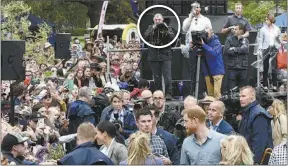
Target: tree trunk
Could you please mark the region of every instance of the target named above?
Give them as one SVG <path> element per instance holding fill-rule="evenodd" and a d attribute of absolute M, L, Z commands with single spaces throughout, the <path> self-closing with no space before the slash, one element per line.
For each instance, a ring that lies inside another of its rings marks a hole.
<path fill-rule="evenodd" d="M 91 4 L 87 6 L 88 10 L 88 13 L 87 14 L 90 20 L 90 27 L 93 28 L 98 24 L 99 24 L 99 23 L 101 12 L 103 2 L 101 1 L 93 1 L 95 2 L 91 2 Z"/>

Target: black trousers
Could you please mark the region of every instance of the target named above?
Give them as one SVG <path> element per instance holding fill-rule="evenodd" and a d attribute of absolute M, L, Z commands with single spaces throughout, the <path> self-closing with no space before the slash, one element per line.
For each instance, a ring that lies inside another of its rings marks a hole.
<path fill-rule="evenodd" d="M 269 60 L 271 56 L 272 57 L 275 56 L 278 50 L 274 47 L 270 47 L 264 50 L 263 51 L 263 56 L 265 57 L 263 63 L 263 86 L 266 87 L 268 86 L 268 82 L 269 68 L 270 66 L 272 69 L 272 82 L 273 86 L 276 86 L 277 84 L 277 78 L 276 61 L 276 56 L 271 62 L 270 64 Z"/>
<path fill-rule="evenodd" d="M 162 90 L 162 76 L 163 74 L 165 85 L 165 94 L 171 94 L 172 96 L 172 84 L 171 67 L 171 61 L 150 61 L 150 63 L 152 70 L 154 80 L 155 84 L 155 90 Z"/>
<path fill-rule="evenodd" d="M 246 85 L 247 85 L 247 70 L 233 69 L 228 69 L 228 90 L 230 90 L 237 86 L 239 87 L 237 88 L 240 88 Z"/>

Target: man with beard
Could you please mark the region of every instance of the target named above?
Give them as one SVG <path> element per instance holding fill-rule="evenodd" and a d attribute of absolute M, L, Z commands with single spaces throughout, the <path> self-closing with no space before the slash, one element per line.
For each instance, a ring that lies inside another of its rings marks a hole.
<path fill-rule="evenodd" d="M 209 130 L 206 125 L 206 114 L 203 109 L 199 106 L 195 106 L 184 110 L 184 124 L 188 137 L 184 140 L 181 151 L 180 165 L 213 165 L 218 164 L 221 160 L 221 150 L 220 143 L 221 139 L 225 137 L 225 136 L 213 130 Z"/>
<path fill-rule="evenodd" d="M 153 93 L 153 102 L 155 106 L 159 109 L 160 113 L 160 119 L 158 123 L 159 126 L 163 127 L 163 129 L 173 134 L 175 126 L 175 125 L 177 122 L 181 117 L 180 112 L 179 112 L 173 108 L 166 106 L 165 105 L 165 100 L 163 92 L 159 90 L 158 90 Z"/>

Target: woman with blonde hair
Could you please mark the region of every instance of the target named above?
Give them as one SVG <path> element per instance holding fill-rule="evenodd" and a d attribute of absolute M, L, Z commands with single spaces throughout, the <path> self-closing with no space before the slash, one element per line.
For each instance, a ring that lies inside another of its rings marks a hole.
<path fill-rule="evenodd" d="M 149 145 L 150 140 L 148 134 L 146 133 L 140 132 L 136 132 L 130 136 L 130 141 L 128 149 L 128 158 L 126 161 L 120 162 L 120 165 L 163 165 L 163 161 L 152 154 L 152 151 Z"/>
<path fill-rule="evenodd" d="M 231 135 L 222 139 L 220 143 L 221 146 L 222 160 L 219 164 L 224 165 L 253 165 L 254 163 L 253 158 L 253 154 L 250 149 L 247 142 L 244 137 L 236 135 Z"/>
<path fill-rule="evenodd" d="M 272 132 L 272 136 L 274 147 L 287 140 L 287 121 L 286 110 L 285 105 L 281 100 L 275 99 L 272 104 L 268 109 L 269 113 L 273 116 L 273 120 L 271 122 Z"/>

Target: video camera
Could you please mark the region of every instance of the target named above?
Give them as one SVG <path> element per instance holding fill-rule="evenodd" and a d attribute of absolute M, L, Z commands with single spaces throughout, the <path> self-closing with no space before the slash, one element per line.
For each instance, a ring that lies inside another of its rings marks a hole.
<path fill-rule="evenodd" d="M 202 38 L 204 42 L 207 43 L 208 33 L 205 31 L 191 31 L 192 44 L 197 47 L 201 47 L 203 46 L 199 43 L 202 43 L 202 39 L 201 41 Z"/>
<path fill-rule="evenodd" d="M 167 27 L 166 23 L 162 22 L 164 23 L 161 23 L 157 24 L 155 28 L 154 27 L 153 39 L 153 43 L 156 45 L 163 45 L 168 43 L 168 41 L 166 39 L 166 35 L 168 31 L 168 25 Z"/>

